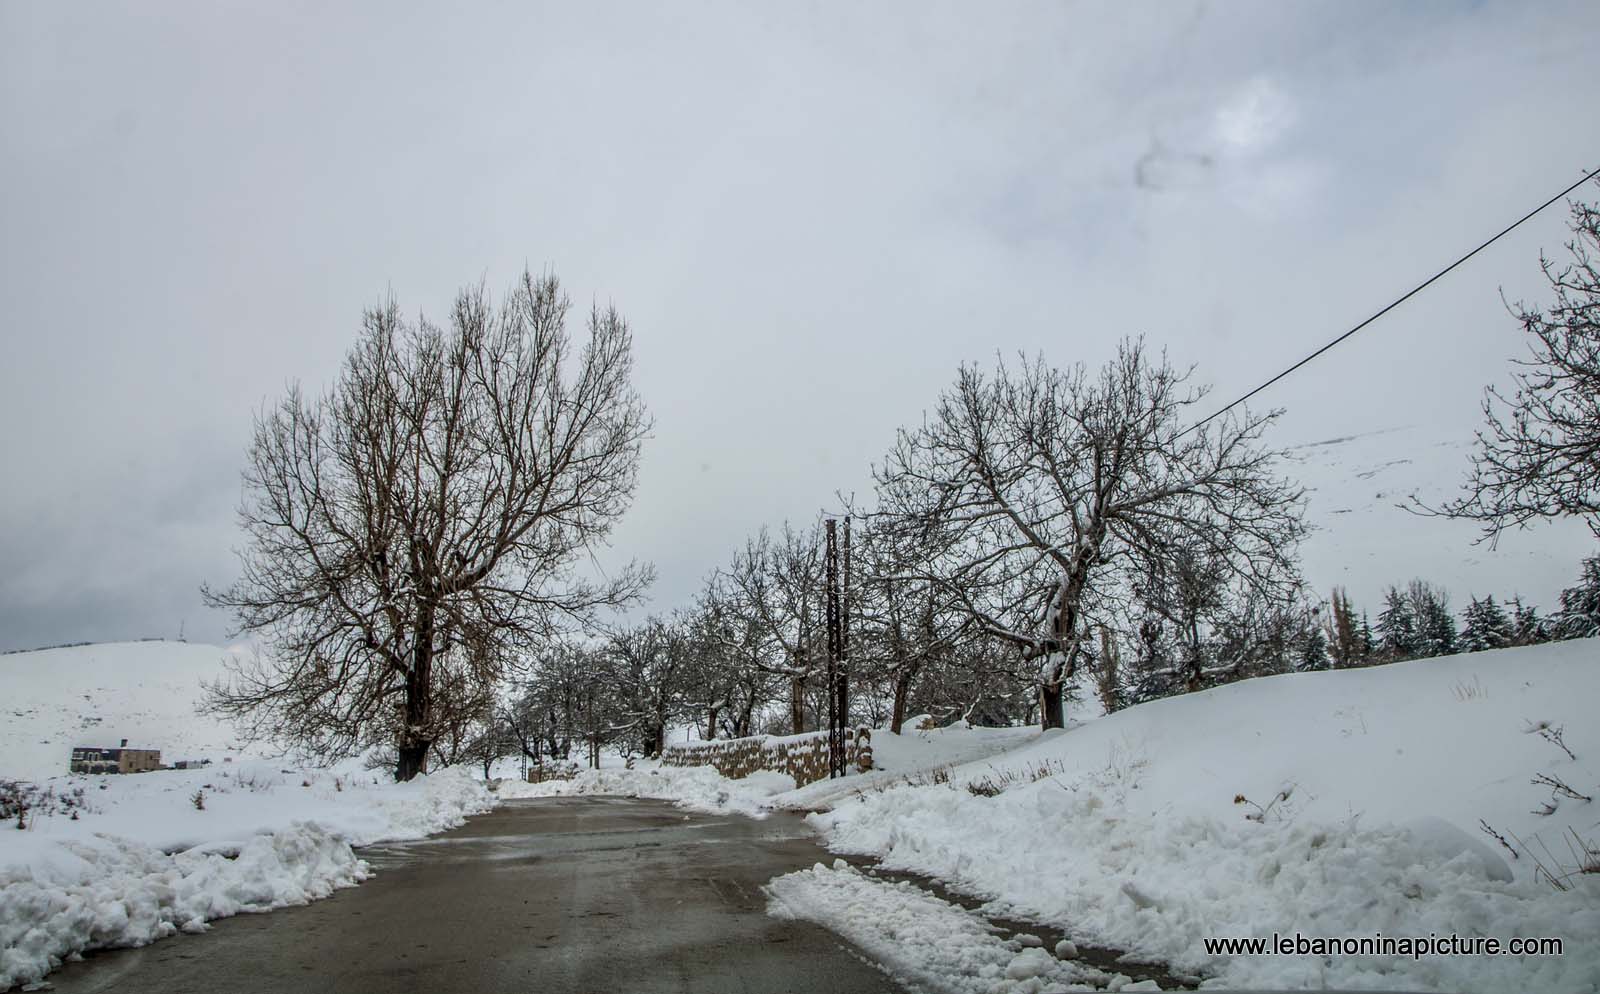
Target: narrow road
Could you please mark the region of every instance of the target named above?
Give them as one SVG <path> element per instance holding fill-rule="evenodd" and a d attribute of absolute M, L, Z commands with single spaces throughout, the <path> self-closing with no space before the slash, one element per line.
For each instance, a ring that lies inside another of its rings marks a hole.
<path fill-rule="evenodd" d="M 542 994 L 613 992 L 887 992 L 900 988 L 839 939 L 817 926 L 769 918 L 760 886 L 773 877 L 826 858 L 798 817 L 780 814 L 763 821 L 687 814 L 663 802 L 609 798 L 564 798 L 510 802 L 452 832 L 419 842 L 372 847 L 360 853 L 379 871 L 369 882 L 308 906 L 220 920 L 204 935 L 173 937 L 142 949 L 99 952 L 46 978 L 60 992 L 116 991 L 122 994 L 205 992 L 538 992 Z"/>

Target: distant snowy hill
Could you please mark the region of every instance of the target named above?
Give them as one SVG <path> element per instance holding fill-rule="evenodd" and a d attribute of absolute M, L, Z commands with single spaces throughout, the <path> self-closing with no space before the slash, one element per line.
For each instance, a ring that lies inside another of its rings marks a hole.
<path fill-rule="evenodd" d="M 224 674 L 223 661 L 232 650 L 210 645 L 160 641 L 98 644 L 0 655 L 0 776 L 36 780 L 67 774 L 70 751 L 74 746 L 115 746 L 125 737 L 131 747 L 161 749 L 163 762 L 242 754 L 232 727 L 194 712 L 203 680 L 214 680 Z"/>
<path fill-rule="evenodd" d="M 1404 426 L 1386 430 L 1310 442 L 1292 447 L 1283 471 L 1308 489 L 1307 518 L 1316 529 L 1301 549 L 1305 577 L 1319 595 L 1326 598 L 1334 585 L 1347 587 L 1357 604 L 1376 618 L 1384 587 L 1419 577 L 1443 586 L 1452 596 L 1452 606 L 1458 613 L 1472 596 L 1494 595 L 1499 599 L 1517 594 L 1546 613 L 1556 608 L 1560 590 L 1576 581 L 1582 558 L 1600 553 L 1600 546 L 1581 521 L 1548 522 L 1502 536 L 1496 547 L 1473 543 L 1480 533 L 1471 523 L 1420 515 L 1402 508 L 1413 494 L 1430 506 L 1457 495 L 1470 466 L 1471 434 L 1432 426 Z"/>

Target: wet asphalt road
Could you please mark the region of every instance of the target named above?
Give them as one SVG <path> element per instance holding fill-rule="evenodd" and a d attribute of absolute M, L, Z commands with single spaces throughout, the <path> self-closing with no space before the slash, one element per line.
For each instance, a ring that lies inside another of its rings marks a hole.
<path fill-rule="evenodd" d="M 762 883 L 825 858 L 801 821 L 787 814 L 760 820 L 689 814 L 662 802 L 608 798 L 565 798 L 510 802 L 450 833 L 417 842 L 373 847 L 360 852 L 378 872 L 372 880 L 309 906 L 216 921 L 205 935 L 172 937 L 142 949 L 101 952 L 48 976 L 56 992 L 116 991 L 120 994 L 211 992 L 607 992 L 881 992 L 901 989 L 836 936 L 816 926 L 768 917 Z"/>

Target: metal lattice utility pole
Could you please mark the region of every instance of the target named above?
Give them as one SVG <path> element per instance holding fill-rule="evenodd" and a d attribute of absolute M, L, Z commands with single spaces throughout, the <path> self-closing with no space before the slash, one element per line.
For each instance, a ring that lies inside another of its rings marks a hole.
<path fill-rule="evenodd" d="M 843 646 L 841 625 L 839 560 L 836 521 L 830 518 L 825 521 L 825 606 L 827 637 L 827 657 L 826 690 L 829 741 L 829 778 L 845 775 L 844 716 L 839 713 L 838 683 L 840 674 Z"/>

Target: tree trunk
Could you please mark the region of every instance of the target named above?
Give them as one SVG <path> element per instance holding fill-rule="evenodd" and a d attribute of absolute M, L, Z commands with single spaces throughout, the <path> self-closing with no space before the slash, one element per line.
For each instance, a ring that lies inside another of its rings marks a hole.
<path fill-rule="evenodd" d="M 1040 684 L 1039 689 L 1039 701 L 1042 730 L 1064 727 L 1063 691 L 1061 682 L 1053 684 Z"/>
<path fill-rule="evenodd" d="M 425 736 L 431 717 L 431 666 L 434 635 L 434 616 L 431 608 L 424 607 L 419 613 L 411 668 L 407 675 L 404 714 L 405 723 L 397 748 L 396 781 L 405 782 L 426 771 L 428 752 L 433 740 Z"/>
<path fill-rule="evenodd" d="M 791 678 L 791 721 L 793 734 L 802 734 L 805 730 L 805 704 L 804 695 L 806 682 L 803 677 Z"/>
<path fill-rule="evenodd" d="M 896 676 L 893 699 L 893 707 L 891 719 L 891 732 L 897 734 L 901 733 L 908 703 L 909 689 L 913 674 L 909 671 L 903 670 Z"/>
<path fill-rule="evenodd" d="M 1188 637 L 1188 652 L 1186 689 L 1192 693 L 1202 689 L 1204 677 L 1204 660 L 1199 638 L 1197 619 L 1190 617 L 1186 626 Z"/>
<path fill-rule="evenodd" d="M 719 714 L 719 708 L 713 706 L 708 709 L 705 741 L 710 741 L 715 740 L 716 736 L 717 719 Z"/>

